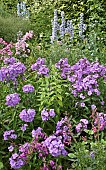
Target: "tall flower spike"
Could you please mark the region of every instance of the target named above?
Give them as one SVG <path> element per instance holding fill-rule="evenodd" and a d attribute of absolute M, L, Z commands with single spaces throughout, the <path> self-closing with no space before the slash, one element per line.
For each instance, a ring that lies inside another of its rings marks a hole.
<path fill-rule="evenodd" d="M 18 2 L 17 7 L 17 15 L 20 16 L 20 4 Z"/>
<path fill-rule="evenodd" d="M 57 34 L 57 30 L 59 29 L 58 18 L 57 14 L 57 10 L 54 10 L 54 20 L 52 20 L 52 30 L 51 43 L 53 43 L 53 41 L 58 39 Z"/>
<path fill-rule="evenodd" d="M 74 28 L 72 22 L 72 20 L 67 20 L 67 28 L 65 29 L 65 33 L 71 34 L 70 35 L 70 41 L 72 41 L 74 37 Z"/>
<path fill-rule="evenodd" d="M 25 2 L 21 2 L 17 4 L 17 15 L 23 17 L 27 15 L 27 18 L 29 16 L 29 12 L 26 8 L 26 3 Z"/>
<path fill-rule="evenodd" d="M 65 17 L 63 10 L 61 13 L 62 20 L 61 18 L 62 24 L 60 26 L 60 36 L 63 37 L 64 37 L 65 33 L 65 19 L 64 15 Z"/>
<path fill-rule="evenodd" d="M 84 36 L 83 33 L 85 32 L 86 28 L 86 26 L 83 22 L 83 18 L 84 14 L 82 12 L 80 15 L 80 24 L 78 25 L 79 29 L 79 35 L 83 40 Z"/>

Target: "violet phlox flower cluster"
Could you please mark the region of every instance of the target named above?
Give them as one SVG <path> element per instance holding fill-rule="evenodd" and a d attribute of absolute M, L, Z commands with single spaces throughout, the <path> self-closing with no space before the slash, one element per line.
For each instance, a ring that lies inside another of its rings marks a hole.
<path fill-rule="evenodd" d="M 36 113 L 34 109 L 27 109 L 29 110 L 23 109 L 20 113 L 19 115 L 20 119 L 26 122 L 32 122 L 34 119 Z"/>
<path fill-rule="evenodd" d="M 100 131 L 104 130 L 104 129 L 106 125 L 106 114 L 102 113 L 98 113 L 97 111 L 96 116 L 94 120 L 94 126 L 97 130 L 97 127 Z"/>
<path fill-rule="evenodd" d="M 12 154 L 11 158 L 9 158 L 10 163 L 11 167 L 11 168 L 15 169 L 19 169 L 20 168 L 26 164 L 27 164 L 27 160 L 29 155 L 31 155 L 32 151 L 33 153 L 32 147 L 30 143 L 26 142 L 26 143 L 20 146 L 19 149 L 19 153 L 16 153 Z"/>
<path fill-rule="evenodd" d="M 37 71 L 37 74 L 42 75 L 48 76 L 49 70 L 45 64 L 45 58 L 39 58 L 35 61 L 37 62 L 31 66 L 31 68 L 34 72 L 34 70 Z"/>
<path fill-rule="evenodd" d="M 76 125 L 76 129 L 77 133 L 81 133 L 83 131 L 87 129 L 88 121 L 87 119 L 82 119 L 79 121 L 81 122 Z"/>
<path fill-rule="evenodd" d="M 81 59 L 75 64 L 76 65 L 71 66 L 71 70 L 70 75 L 67 76 L 68 80 L 72 83 L 72 93 L 75 97 L 79 95 L 78 94 L 84 91 L 86 92 L 88 96 L 90 96 L 94 93 L 99 96 L 100 94 L 98 80 L 100 77 L 104 77 L 105 79 L 106 71 L 106 66 L 103 66 L 98 63 L 99 62 L 93 62 L 91 63 L 85 58 Z M 81 98 L 82 98 L 82 96 L 78 96 Z M 84 95 L 83 97 L 85 97 Z"/>
<path fill-rule="evenodd" d="M 4 64 L 12 64 L 16 63 L 16 59 L 13 57 L 8 57 L 10 58 L 5 58 L 4 60 Z"/>
<path fill-rule="evenodd" d="M 24 160 L 25 159 L 20 158 L 20 155 L 16 153 L 12 154 L 12 155 L 9 159 L 11 167 L 11 168 L 15 169 L 19 169 L 26 164 Z"/>
<path fill-rule="evenodd" d="M 63 143 L 66 144 L 70 144 L 72 137 L 71 138 L 71 133 L 70 129 L 67 125 L 68 121 L 67 123 L 67 117 L 66 117 L 64 118 L 63 118 L 59 121 L 57 122 L 55 135 L 57 136 L 61 136 L 62 138 Z"/>
<path fill-rule="evenodd" d="M 43 121 L 45 121 L 50 120 L 51 116 L 52 118 L 56 116 L 55 115 L 54 109 L 50 109 L 49 112 L 45 107 L 41 112 L 41 116 Z"/>
<path fill-rule="evenodd" d="M 17 105 L 20 101 L 21 100 L 19 96 L 19 94 L 15 93 L 11 94 L 10 94 L 6 96 L 6 105 L 8 106 L 12 106 L 13 107 Z"/>
<path fill-rule="evenodd" d="M 55 67 L 59 69 L 61 72 L 61 77 L 65 79 L 66 79 L 68 74 L 70 73 L 71 67 L 68 63 L 68 59 L 67 58 L 64 58 L 60 59 L 58 63 L 55 64 Z"/>
<path fill-rule="evenodd" d="M 54 135 L 52 135 L 48 137 L 44 142 L 45 146 L 48 148 L 49 152 L 53 157 L 57 157 L 61 155 L 66 156 L 68 154 L 64 147 L 64 144 L 62 142 L 62 137 L 60 136 L 58 137 Z"/>
<path fill-rule="evenodd" d="M 5 67 L 1 67 L 0 72 L 0 81 L 6 81 L 4 80 L 8 81 L 12 80 L 15 81 L 18 76 L 23 74 L 25 72 L 26 68 L 24 64 L 20 62 L 16 62 L 18 63 L 14 63 L 9 65 Z"/>
<path fill-rule="evenodd" d="M 3 135 L 4 139 L 4 140 L 15 139 L 17 138 L 17 135 L 16 135 L 14 130 L 8 130 L 10 131 L 5 131 Z"/>
<path fill-rule="evenodd" d="M 34 90 L 34 86 L 30 84 L 26 84 L 28 85 L 24 85 L 22 88 L 23 92 L 26 93 L 30 93 L 28 92 L 32 93 Z"/>
<path fill-rule="evenodd" d="M 26 44 L 26 40 L 31 39 L 33 35 L 33 31 L 31 31 L 27 32 L 21 39 L 18 39 L 18 41 L 15 45 L 16 49 L 16 55 L 20 55 L 22 51 L 23 52 L 27 52 L 25 51 L 30 52 L 30 51 L 31 50 L 27 49 L 29 45 L 28 44 L 27 42 Z"/>

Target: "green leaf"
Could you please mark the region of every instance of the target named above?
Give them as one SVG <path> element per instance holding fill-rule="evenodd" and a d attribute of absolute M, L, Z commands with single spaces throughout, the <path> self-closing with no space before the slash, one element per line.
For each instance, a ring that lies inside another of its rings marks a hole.
<path fill-rule="evenodd" d="M 62 101 L 58 100 L 57 101 L 59 105 L 59 106 L 63 107 L 63 105 Z"/>
<path fill-rule="evenodd" d="M 2 169 L 4 167 L 2 162 L 0 162 L 0 169 Z"/>
<path fill-rule="evenodd" d="M 61 102 L 62 100 L 62 96 L 58 94 L 55 96 L 60 99 Z"/>
<path fill-rule="evenodd" d="M 91 169 L 93 168 L 89 167 L 85 170 L 93 170 Z"/>
<path fill-rule="evenodd" d="M 76 158 L 76 155 L 72 153 L 70 153 L 67 155 L 71 158 Z"/>

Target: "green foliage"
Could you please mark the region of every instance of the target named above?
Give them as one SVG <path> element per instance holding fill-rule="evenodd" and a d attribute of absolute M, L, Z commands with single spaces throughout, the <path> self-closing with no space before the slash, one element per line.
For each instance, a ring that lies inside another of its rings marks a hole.
<path fill-rule="evenodd" d="M 20 1 L 18 0 L 13 1 L 15 0 L 8 0 L 10 1 L 6 0 L 0 0 L 0 9 L 1 7 L 0 12 L 0 16 L 1 14 L 4 15 L 3 9 L 4 10 L 8 12 L 8 13 L 13 14 L 16 16 L 17 10 L 17 3 Z"/>
<path fill-rule="evenodd" d="M 62 58 L 68 58 L 69 64 L 73 65 L 74 64 L 81 58 L 82 58 L 86 57 L 89 61 L 93 62 L 93 61 L 97 60 L 102 64 L 106 63 L 106 59 L 105 54 L 106 49 L 105 45 L 99 35 L 100 35 L 100 32 L 96 32 L 96 34 L 93 30 L 83 41 L 79 40 L 77 36 L 76 35 L 72 42 L 67 42 L 68 38 L 66 38 L 66 40 L 54 42 L 54 44 L 47 44 L 41 36 L 38 44 L 38 40 L 33 41 L 33 45 L 31 46 L 30 44 L 32 60 L 37 59 L 37 58 L 42 56 L 45 57 L 48 64 L 49 66 L 50 62 L 54 64 Z M 101 32 L 101 36 L 103 36 L 102 34 Z"/>
<path fill-rule="evenodd" d="M 92 30 L 93 30 L 101 32 L 103 33 L 98 36 L 102 36 L 103 40 L 101 41 L 105 41 L 105 27 L 106 23 L 105 19 L 106 13 L 105 7 L 106 9 L 106 4 L 105 0 L 100 1 L 98 0 L 77 0 L 79 1 L 73 0 L 55 0 L 57 1 L 49 0 L 45 1 L 41 0 L 26 0 L 27 9 L 28 9 L 30 13 L 31 27 L 38 38 L 38 42 L 39 42 L 40 34 L 42 34 L 43 38 L 46 42 L 50 43 L 51 27 L 52 29 L 51 22 L 51 21 L 53 18 L 54 9 L 57 9 L 59 17 L 60 17 L 61 10 L 65 12 L 65 18 L 68 19 L 72 19 L 75 28 L 76 30 L 78 25 L 80 13 L 84 12 L 84 21 L 86 25 L 87 23 L 87 29 L 86 34 L 90 34 Z M 16 17 L 17 10 L 16 6 L 19 1 L 15 1 L 11 0 L 12 1 L 1 0 L 1 8 L 0 6 L 1 15 L 6 15 L 5 11 L 7 11 L 8 14 L 14 14 Z M 60 23 L 60 18 L 59 21 Z"/>
<path fill-rule="evenodd" d="M 57 1 L 59 0 L 54 1 L 52 0 L 47 1 L 39 0 L 35 2 L 34 0 L 33 1 L 27 0 L 27 3 L 29 7 L 31 16 L 30 17 L 32 22 L 34 22 L 35 28 L 35 32 L 38 34 L 42 33 L 42 32 L 47 35 L 48 32 L 49 36 L 51 35 L 50 31 L 51 27 L 51 19 L 53 19 L 53 15 L 54 9 L 57 9 L 58 11 L 59 17 L 62 10 L 63 11 L 65 12 L 65 18 L 68 19 L 72 19 L 74 24 L 75 30 L 79 21 L 79 17 L 82 12 L 84 13 L 84 21 L 87 25 L 87 31 L 88 35 L 90 33 L 92 29 L 103 31 L 105 31 L 105 23 L 106 25 L 105 18 L 106 12 L 105 10 L 106 4 L 104 0 L 101 1 L 97 0 L 77 0 L 79 1 L 73 0 L 64 0 L 66 1 L 61 0 Z M 60 19 L 59 20 L 60 22 Z"/>
<path fill-rule="evenodd" d="M 11 16 L 7 18 L 8 17 L 4 17 L 0 16 L 0 37 L 2 37 L 5 41 L 9 42 L 11 41 L 16 42 L 17 37 L 17 33 L 20 31 L 22 31 L 24 34 L 27 30 L 28 31 L 31 29 L 30 22 L 29 20 L 25 20 L 14 16 Z"/>
<path fill-rule="evenodd" d="M 74 145 L 75 149 L 74 147 L 75 152 L 73 153 L 68 154 L 69 158 L 69 160 L 73 162 L 71 168 L 68 169 L 71 170 L 83 170 L 81 169 L 86 170 L 105 170 L 106 168 L 106 141 L 102 140 L 101 142 L 92 142 L 88 145 L 90 145 L 88 149 L 87 142 L 83 142 L 78 144 L 78 143 Z"/>
<path fill-rule="evenodd" d="M 49 109 L 53 107 L 57 114 L 60 114 L 65 111 L 64 108 L 68 111 L 68 107 L 66 108 L 65 108 L 67 104 L 66 103 L 66 94 L 65 94 L 68 90 L 68 86 L 69 86 L 66 82 L 66 81 L 61 79 L 61 78 L 58 74 L 57 70 L 53 65 L 51 68 L 50 75 L 49 77 L 41 78 L 39 79 L 38 84 L 40 81 L 38 92 L 39 109 L 41 111 L 43 108 L 47 107 Z M 69 100 L 69 97 L 68 98 Z"/>

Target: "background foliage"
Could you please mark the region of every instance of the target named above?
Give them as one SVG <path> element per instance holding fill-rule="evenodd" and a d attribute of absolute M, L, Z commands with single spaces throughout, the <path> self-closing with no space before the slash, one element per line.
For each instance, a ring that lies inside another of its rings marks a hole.
<path fill-rule="evenodd" d="M 39 36 L 42 35 L 45 40 L 46 38 L 46 41 L 50 42 L 51 28 L 51 19 L 53 19 L 54 8 L 58 10 L 59 17 L 62 10 L 63 11 L 65 12 L 65 18 L 68 19 L 72 19 L 75 27 L 77 27 L 78 22 L 80 13 L 83 12 L 85 21 L 84 21 L 87 25 L 87 33 L 89 34 L 93 28 L 94 29 L 98 30 L 103 33 L 102 34 L 103 36 L 101 37 L 105 36 L 105 28 L 106 20 L 105 22 L 106 10 L 106 2 L 105 0 L 99 1 L 101 0 L 77 0 L 79 1 L 73 0 L 49 0 L 45 1 L 41 0 L 26 0 L 27 8 L 29 9 L 30 13 L 31 26 L 34 31 L 34 32 L 39 39 Z M 16 16 L 16 4 L 21 1 L 15 0 L 17 1 L 12 0 L 6 1 L 8 0 L 1 0 L 0 3 L 0 15 L 5 15 L 3 10 L 7 10 L 9 14 L 12 14 Z"/>

